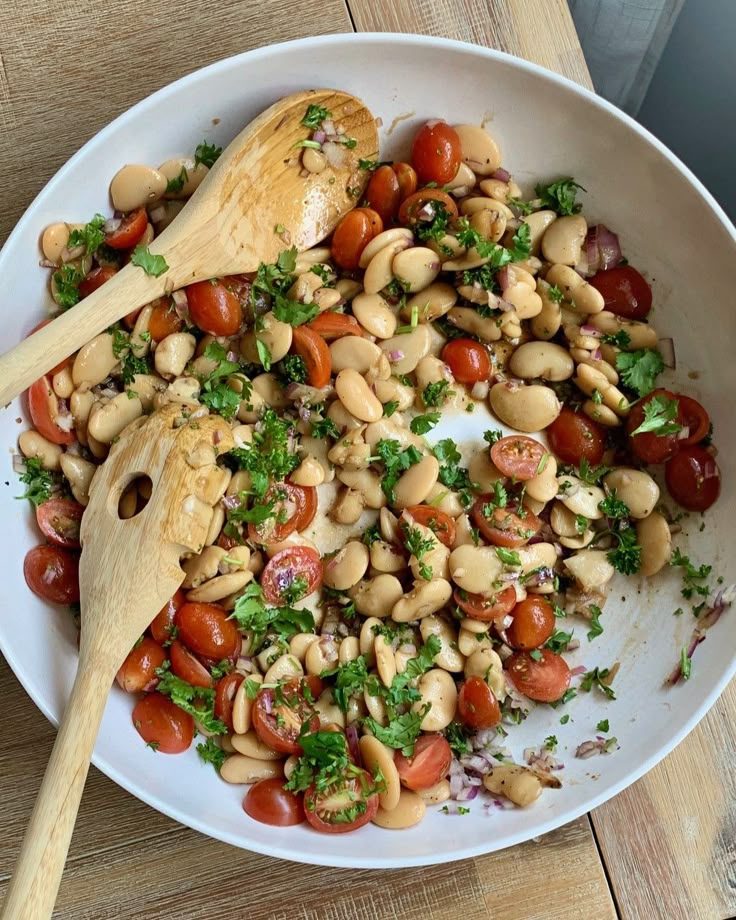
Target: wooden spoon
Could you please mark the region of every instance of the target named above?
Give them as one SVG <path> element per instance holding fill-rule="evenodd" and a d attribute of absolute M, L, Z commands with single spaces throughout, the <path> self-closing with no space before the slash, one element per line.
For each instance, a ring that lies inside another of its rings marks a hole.
<path fill-rule="evenodd" d="M 184 579 L 178 560 L 184 552 L 199 552 L 204 544 L 216 503 L 226 488 L 227 476 L 216 464 L 217 455 L 234 447 L 230 425 L 216 415 L 186 422 L 180 406 L 170 405 L 127 427 L 94 477 L 81 528 L 82 552 L 80 565 L 81 631 L 77 674 L 2 910 L 2 920 L 43 920 L 51 916 L 96 737 L 111 683 L 129 651 Z M 138 515 L 125 521 L 118 516 L 118 503 L 125 488 L 140 475 L 151 477 L 151 499 Z"/>
<path fill-rule="evenodd" d="M 275 226 L 282 225 L 290 236 L 290 244 L 303 251 L 326 237 L 362 194 L 370 174 L 358 165 L 360 158 L 376 159 L 378 148 L 377 126 L 371 112 L 355 97 L 335 89 L 297 92 L 280 100 L 252 121 L 227 147 L 179 215 L 149 246 L 150 253 L 163 255 L 169 268 L 158 277 L 149 276 L 139 267 L 129 264 L 91 295 L 0 357 L 0 407 L 6 404 L 61 361 L 124 316 L 164 294 L 199 280 L 257 270 L 259 262 L 273 262 L 286 245 Z M 310 104 L 321 105 L 356 143 L 355 148 L 344 147 L 342 165 L 328 167 L 319 174 L 302 175 L 300 150 L 294 146 L 311 134 L 301 123 Z"/>

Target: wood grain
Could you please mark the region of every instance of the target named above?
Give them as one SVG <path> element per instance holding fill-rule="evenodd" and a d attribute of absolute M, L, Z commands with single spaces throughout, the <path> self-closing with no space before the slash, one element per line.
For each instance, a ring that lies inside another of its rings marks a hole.
<path fill-rule="evenodd" d="M 586 817 L 534 842 L 474 860 L 406 871 L 381 872 L 321 869 L 270 859 L 227 846 L 182 827 L 130 796 L 92 767 L 87 784 L 57 904 L 57 916 L 66 920 L 145 920 L 224 917 L 257 920 L 350 920 L 357 918 L 420 920 L 433 917 L 449 920 L 575 920 L 614 920 L 616 915 Z M 6 701 L 0 764 L 0 812 L 4 820 L 4 833 L 0 837 L 0 899 L 4 896 L 8 877 L 55 732 L 24 693 L 5 663 L 0 660 L 0 697 Z"/>

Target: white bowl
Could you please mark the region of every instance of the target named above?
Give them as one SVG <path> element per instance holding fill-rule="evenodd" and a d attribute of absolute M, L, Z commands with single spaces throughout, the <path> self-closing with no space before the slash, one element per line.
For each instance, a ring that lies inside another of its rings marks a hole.
<path fill-rule="evenodd" d="M 504 163 L 528 192 L 536 180 L 572 175 L 585 187 L 585 214 L 619 231 L 625 254 L 654 281 L 656 308 L 651 316 L 661 336 L 675 337 L 679 370 L 664 377 L 703 401 L 712 415 L 721 459 L 735 456 L 736 427 L 728 423 L 736 394 L 736 322 L 729 269 L 736 253 L 735 230 L 700 182 L 651 135 L 610 105 L 576 85 L 528 63 L 495 52 L 452 41 L 409 36 L 363 34 L 316 38 L 256 50 L 200 70 L 146 99 L 103 130 L 60 170 L 25 213 L 0 255 L 5 310 L 0 349 L 7 350 L 38 321 L 47 302 L 47 270 L 38 267 L 39 231 L 55 220 L 85 221 L 105 206 L 109 179 L 126 162 L 160 163 L 172 154 L 189 152 L 204 138 L 224 145 L 257 113 L 285 93 L 310 86 L 340 87 L 361 97 L 383 121 L 383 155 L 405 154 L 414 126 L 431 116 L 455 122 L 486 122 L 501 146 Z M 553 733 L 559 738 L 563 789 L 547 791 L 532 808 L 486 812 L 477 798 L 468 816 L 449 816 L 434 809 L 418 827 L 396 834 L 372 826 L 345 836 L 318 835 L 305 826 L 281 830 L 256 823 L 242 812 L 243 788 L 226 785 L 193 751 L 175 758 L 153 753 L 143 745 L 131 723 L 132 699 L 115 688 L 109 698 L 93 761 L 122 787 L 178 821 L 234 845 L 291 860 L 343 867 L 402 867 L 449 861 L 500 849 L 544 833 L 592 809 L 640 777 L 672 749 L 706 713 L 735 671 L 736 615 L 727 612 L 695 654 L 691 681 L 666 690 L 663 684 L 694 626 L 691 615 L 672 616 L 681 603 L 679 572 L 669 569 L 649 584 L 617 579 L 603 615 L 604 634 L 588 645 L 585 624 L 575 624 L 583 645 L 571 660 L 591 667 L 621 661 L 614 703 L 596 693 L 582 694 L 565 708 L 571 721 L 560 726 L 561 711 L 539 706 L 508 740 L 516 755 Z M 0 508 L 5 525 L 0 540 L 5 603 L 0 626 L 0 647 L 21 682 L 48 719 L 59 721 L 76 667 L 75 631 L 68 612 L 47 607 L 27 590 L 22 573 L 23 554 L 39 540 L 29 508 L 13 498 L 20 492 L 8 452 Z M 691 554 L 734 582 L 733 466 L 724 464 L 723 494 L 699 533 L 699 515 L 683 522 L 693 534 Z M 596 723 L 607 717 L 621 748 L 608 756 L 576 761 L 575 746 L 595 735 Z M 19 405 L 0 413 L 0 438 L 11 450 L 22 427 Z M 687 549 L 685 534 L 676 541 Z"/>

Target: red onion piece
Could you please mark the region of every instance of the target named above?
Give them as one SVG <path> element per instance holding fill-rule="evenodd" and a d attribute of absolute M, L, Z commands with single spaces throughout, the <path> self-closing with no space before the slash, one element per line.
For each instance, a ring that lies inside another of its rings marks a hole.
<path fill-rule="evenodd" d="M 241 502 L 237 494 L 223 496 L 221 500 L 221 504 L 225 510 L 232 510 L 240 506 Z"/>
<path fill-rule="evenodd" d="M 122 222 L 122 219 L 113 217 L 105 221 L 102 228 L 105 233 L 108 234 L 114 233 L 120 226 Z"/>
<path fill-rule="evenodd" d="M 511 179 L 511 174 L 505 169 L 500 167 L 492 173 L 490 178 L 498 180 L 503 182 L 507 182 Z"/>
<path fill-rule="evenodd" d="M 674 346 L 674 342 L 672 338 L 664 338 L 659 340 L 659 349 L 664 363 L 667 368 L 676 369 L 676 356 Z"/>
<path fill-rule="evenodd" d="M 273 708 L 273 695 L 270 691 L 266 691 L 263 695 L 264 710 L 268 715 L 272 714 Z"/>
<path fill-rule="evenodd" d="M 388 353 L 388 357 L 391 362 L 398 362 L 404 358 L 404 352 L 400 350 L 393 350 Z"/>
<path fill-rule="evenodd" d="M 598 361 L 602 360 L 602 352 L 600 348 L 597 348 L 591 355 L 592 359 Z"/>
<path fill-rule="evenodd" d="M 581 676 L 587 672 L 587 667 L 581 665 L 571 669 L 571 676 Z"/>
<path fill-rule="evenodd" d="M 585 251 L 587 259 L 589 274 L 600 270 L 605 271 L 615 266 L 621 261 L 622 253 L 618 236 L 602 224 L 599 224 L 589 228 L 585 243 Z"/>
<path fill-rule="evenodd" d="M 603 333 L 598 329 L 590 325 L 585 324 L 580 327 L 581 333 L 586 336 L 597 338 L 602 338 Z"/>
<path fill-rule="evenodd" d="M 507 290 L 511 282 L 510 273 L 507 265 L 499 270 L 496 275 L 496 279 L 503 293 Z"/>
<path fill-rule="evenodd" d="M 318 130 L 313 133 L 312 139 L 317 143 L 322 144 L 326 138 L 326 134 L 324 130 Z"/>
<path fill-rule="evenodd" d="M 355 724 L 351 724 L 346 727 L 345 731 L 349 753 L 353 761 L 357 766 L 362 767 L 363 765 L 362 757 L 359 745 L 357 728 Z"/>

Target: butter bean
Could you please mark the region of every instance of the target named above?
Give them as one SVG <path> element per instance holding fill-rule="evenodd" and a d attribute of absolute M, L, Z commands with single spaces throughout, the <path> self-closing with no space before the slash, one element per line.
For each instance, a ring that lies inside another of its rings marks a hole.
<path fill-rule="evenodd" d="M 538 342 L 530 341 L 519 346 L 514 352 L 509 363 L 510 368 L 513 374 L 523 379 L 529 379 L 540 378 L 552 381 L 561 381 L 571 378 L 574 372 L 574 363 L 568 351 L 561 346 L 550 342 Z"/>
<path fill-rule="evenodd" d="M 390 573 L 382 573 L 372 578 L 358 583 L 350 590 L 349 594 L 359 614 L 373 618 L 383 618 L 390 616 L 395 605 L 404 595 L 404 590 L 400 580 Z"/>
<path fill-rule="evenodd" d="M 585 593 L 603 589 L 613 576 L 614 568 L 608 560 L 605 551 L 585 549 L 579 552 L 564 561 L 564 565 L 573 576 L 580 587 Z"/>
<path fill-rule="evenodd" d="M 574 266 L 580 259 L 583 244 L 587 234 L 587 223 L 581 215 L 570 215 L 560 217 L 550 223 L 542 237 L 541 246 L 542 254 L 547 261 L 570 266 Z"/>
<path fill-rule="evenodd" d="M 550 340 L 555 336 L 561 326 L 561 309 L 560 304 L 549 296 L 551 284 L 541 278 L 536 280 L 536 291 L 540 296 L 542 304 L 541 311 L 530 320 L 530 327 L 535 339 Z"/>
<path fill-rule="evenodd" d="M 395 487 L 395 496 L 394 507 L 402 509 L 414 505 L 422 503 L 437 481 L 439 470 L 439 464 L 435 456 L 429 455 L 424 457 L 416 464 L 412 466 L 401 475 Z"/>
<path fill-rule="evenodd" d="M 555 392 L 550 388 L 539 385 L 520 386 L 509 383 L 498 383 L 491 388 L 489 398 L 491 409 L 503 423 L 516 430 L 524 432 L 536 432 L 549 426 L 557 417 L 562 409 Z"/>
<path fill-rule="evenodd" d="M 402 317 L 409 322 L 416 307 L 418 323 L 427 323 L 439 318 L 447 313 L 455 304 L 457 300 L 457 292 L 454 287 L 444 282 L 436 281 L 410 296 L 402 310 Z"/>
<path fill-rule="evenodd" d="M 362 251 L 359 263 L 360 268 L 366 269 L 375 256 L 382 250 L 388 246 L 395 243 L 400 242 L 407 246 L 412 244 L 413 240 L 413 232 L 407 228 L 396 227 L 383 231 L 371 240 Z"/>
<path fill-rule="evenodd" d="M 419 324 L 411 332 L 391 337 L 380 342 L 379 346 L 387 356 L 391 365 L 392 374 L 403 375 L 411 373 L 416 367 L 420 360 L 429 354 L 432 342 L 430 331 L 426 324 Z"/>
<path fill-rule="evenodd" d="M 440 270 L 440 262 L 435 252 L 427 247 L 416 246 L 398 252 L 394 257 L 392 263 L 392 272 L 395 278 L 399 279 L 407 292 L 412 293 L 423 290 L 435 280 Z"/>
<path fill-rule="evenodd" d="M 357 584 L 366 572 L 369 562 L 369 549 L 364 543 L 354 540 L 347 543 L 324 566 L 323 580 L 326 585 L 334 590 L 345 591 Z"/>
<path fill-rule="evenodd" d="M 367 422 L 375 422 L 383 416 L 383 406 L 370 389 L 364 378 L 355 370 L 351 368 L 345 368 L 338 373 L 335 382 L 335 389 L 339 399 L 348 412 L 357 418 Z"/>
<path fill-rule="evenodd" d="M 365 375 L 380 359 L 383 353 L 378 346 L 366 338 L 348 335 L 337 339 L 329 345 L 332 364 L 332 373 L 336 374 L 347 368 L 351 368 L 361 375 Z"/>
<path fill-rule="evenodd" d="M 426 805 L 423 799 L 417 793 L 405 788 L 400 787 L 399 800 L 390 811 L 380 805 L 373 819 L 373 823 L 382 828 L 396 830 L 405 829 L 416 825 L 422 820 L 426 812 Z"/>
<path fill-rule="evenodd" d="M 236 753 L 228 756 L 220 769 L 220 777 L 227 782 L 235 784 L 253 784 L 263 779 L 283 777 L 283 760 L 273 761 L 258 760 L 252 757 Z"/>
<path fill-rule="evenodd" d="M 182 375 L 187 364 L 194 355 L 196 343 L 195 337 L 188 333 L 172 333 L 159 342 L 154 355 L 154 363 L 158 374 L 168 380 Z"/>
<path fill-rule="evenodd" d="M 389 813 L 396 808 L 400 801 L 401 787 L 398 771 L 395 765 L 393 750 L 388 748 L 371 735 L 365 735 L 360 738 L 359 744 L 364 766 L 374 777 L 380 774 L 384 780 L 383 790 L 379 795 L 380 808 Z"/>
<path fill-rule="evenodd" d="M 409 240 L 402 238 L 384 247 L 372 258 L 365 271 L 363 281 L 364 291 L 368 294 L 378 293 L 389 285 L 394 278 L 393 269 L 394 256 L 411 246 Z M 437 257 L 433 253 L 433 258 Z"/>
<path fill-rule="evenodd" d="M 501 327 L 495 318 L 482 316 L 472 308 L 455 306 L 450 309 L 447 315 L 447 319 L 452 325 L 476 336 L 485 342 L 492 342 L 501 338 Z"/>
<path fill-rule="evenodd" d="M 265 744 L 253 730 L 241 734 L 235 733 L 229 737 L 235 752 L 249 757 L 259 761 L 277 761 L 282 760 L 283 754 L 274 751 Z"/>
<path fill-rule="evenodd" d="M 129 164 L 122 167 L 115 175 L 110 184 L 110 195 L 114 208 L 125 213 L 147 206 L 159 200 L 166 193 L 167 179 L 159 171 L 148 166 L 136 164 Z"/>
<path fill-rule="evenodd" d="M 552 265 L 547 273 L 546 280 L 550 285 L 556 285 L 562 292 L 566 302 L 578 312 L 584 314 L 597 314 L 604 310 L 605 302 L 601 293 L 586 281 L 568 265 L 556 263 Z M 559 223 L 569 218 L 559 218 Z"/>
<path fill-rule="evenodd" d="M 501 165 L 501 156 L 499 148 L 494 139 L 481 127 L 468 124 L 454 125 L 460 140 L 463 160 L 473 171 L 476 175 L 485 176 L 491 176 Z"/>
<path fill-rule="evenodd" d="M 119 362 L 119 358 L 113 353 L 113 336 L 108 333 L 101 333 L 85 344 L 76 355 L 72 368 L 72 374 L 75 387 L 79 387 L 84 384 L 91 388 L 101 383 L 108 377 Z"/>
<path fill-rule="evenodd" d="M 615 492 L 616 496 L 628 506 L 632 518 L 639 519 L 647 518 L 653 511 L 660 497 L 660 489 L 654 479 L 645 471 L 624 467 L 617 467 L 606 475 L 603 479 L 603 486 L 609 494 Z"/>
<path fill-rule="evenodd" d="M 434 668 L 425 673 L 418 682 L 417 688 L 422 697 L 412 705 L 412 711 L 421 712 L 428 702 L 432 706 L 421 721 L 421 730 L 427 732 L 440 731 L 447 727 L 454 718 L 457 706 L 457 698 L 458 694 L 454 679 L 450 673 L 442 669 Z"/>
<path fill-rule="evenodd" d="M 378 293 L 370 294 L 358 293 L 352 301 L 352 311 L 354 316 L 365 330 L 376 337 L 382 339 L 388 339 L 394 335 L 397 325 L 396 316 L 386 300 Z"/>
<path fill-rule="evenodd" d="M 410 622 L 435 613 L 444 607 L 452 595 L 452 585 L 444 579 L 434 579 L 430 582 L 420 579 L 415 581 L 412 590 L 405 596 L 398 600 L 392 609 L 391 614 L 392 619 L 397 622 Z"/>
<path fill-rule="evenodd" d="M 449 569 L 452 580 L 461 588 L 471 593 L 488 594 L 493 592 L 495 583 L 501 575 L 503 566 L 493 547 L 483 546 L 464 545 L 456 548 L 452 551 L 449 561 Z"/>
<path fill-rule="evenodd" d="M 432 660 L 435 665 L 449 672 L 458 673 L 462 671 L 465 661 L 464 655 L 457 648 L 458 638 L 457 629 L 448 620 L 436 615 L 430 615 L 422 619 L 420 623 L 420 632 L 425 645 L 431 636 L 435 636 L 440 641 L 440 650 Z"/>
<path fill-rule="evenodd" d="M 668 563 L 672 554 L 672 536 L 667 521 L 659 512 L 655 511 L 644 519 L 636 522 L 637 539 L 641 547 L 641 563 L 639 574 L 646 577 L 654 575 Z"/>
<path fill-rule="evenodd" d="M 38 459 L 45 470 L 56 471 L 61 470 L 62 447 L 49 441 L 34 429 L 23 431 L 19 437 L 19 447 L 24 457 Z"/>

